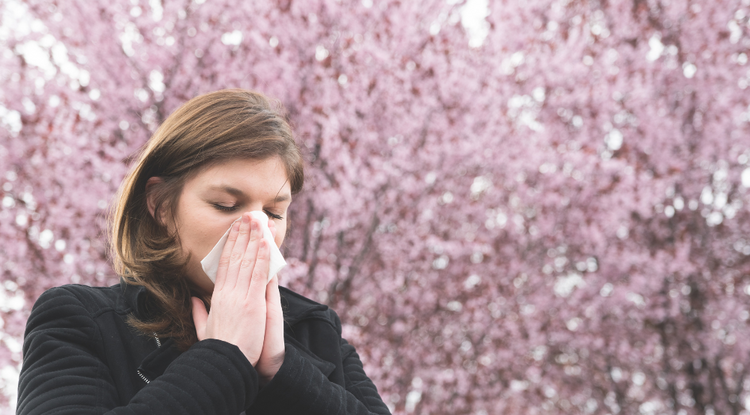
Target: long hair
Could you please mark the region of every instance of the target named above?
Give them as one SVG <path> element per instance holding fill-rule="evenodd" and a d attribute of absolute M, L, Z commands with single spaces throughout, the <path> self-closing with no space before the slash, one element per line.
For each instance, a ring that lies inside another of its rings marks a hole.
<path fill-rule="evenodd" d="M 187 102 L 168 117 L 142 149 L 134 166 L 121 185 L 110 216 L 110 242 L 115 270 L 127 284 L 145 287 L 147 294 L 143 312 L 129 317 L 129 324 L 144 334 L 173 338 L 180 349 L 185 349 L 197 341 L 191 310 L 190 296 L 198 296 L 210 303 L 210 296 L 199 291 L 184 275 L 187 259 L 180 248 L 179 235 L 169 230 L 168 223 L 174 223 L 175 211 L 184 185 L 187 180 L 208 167 L 233 159 L 263 160 L 278 156 L 284 165 L 293 195 L 299 193 L 304 183 L 303 161 L 282 105 L 256 92 L 237 89 L 219 91 L 199 96 Z M 149 188 L 155 207 L 153 217 L 147 206 L 146 184 L 151 176 L 163 179 Z"/>

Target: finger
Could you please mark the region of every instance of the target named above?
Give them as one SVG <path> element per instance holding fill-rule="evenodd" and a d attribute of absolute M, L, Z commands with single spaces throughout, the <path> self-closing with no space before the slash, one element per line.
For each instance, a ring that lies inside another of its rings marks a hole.
<path fill-rule="evenodd" d="M 232 251 L 236 243 L 236 241 L 239 235 L 240 221 L 236 221 L 232 223 L 227 239 L 227 241 L 222 251 L 222 254 L 220 258 L 215 281 L 215 286 L 218 290 L 224 288 L 227 272 L 229 265 Z"/>
<path fill-rule="evenodd" d="M 202 300 L 195 297 L 191 297 L 192 307 L 192 315 L 197 334 L 198 340 L 202 340 L 206 338 L 205 331 L 208 315 L 208 313 Z"/>
<path fill-rule="evenodd" d="M 250 286 L 248 292 L 251 297 L 250 300 L 254 302 L 264 302 L 265 300 L 266 289 L 268 278 L 270 263 L 270 251 L 268 243 L 265 239 L 260 239 L 256 242 L 258 246 L 254 261 L 251 277 L 249 282 Z"/>
<path fill-rule="evenodd" d="M 243 249 L 242 258 L 239 264 L 236 288 L 239 292 L 246 293 L 251 284 L 252 273 L 256 263 L 260 242 L 262 239 L 262 230 L 260 222 L 248 214 L 250 230 L 248 236 L 248 240 Z"/>
<path fill-rule="evenodd" d="M 244 258 L 248 242 L 251 238 L 251 217 L 247 214 L 243 214 L 241 218 L 237 239 L 231 251 L 227 273 L 227 280 L 226 287 L 229 289 L 241 289 L 241 279 L 239 275 Z"/>

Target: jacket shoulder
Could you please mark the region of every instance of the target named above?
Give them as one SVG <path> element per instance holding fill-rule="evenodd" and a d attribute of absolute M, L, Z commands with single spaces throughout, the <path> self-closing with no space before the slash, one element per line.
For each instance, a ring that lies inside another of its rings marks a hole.
<path fill-rule="evenodd" d="M 121 288 L 117 285 L 110 287 L 93 287 L 76 284 L 69 284 L 52 288 L 46 291 L 37 299 L 32 310 L 40 308 L 55 307 L 74 304 L 83 308 L 92 316 L 94 316 L 102 312 L 115 310 L 122 312 L 127 312 L 129 311 L 122 300 Z"/>

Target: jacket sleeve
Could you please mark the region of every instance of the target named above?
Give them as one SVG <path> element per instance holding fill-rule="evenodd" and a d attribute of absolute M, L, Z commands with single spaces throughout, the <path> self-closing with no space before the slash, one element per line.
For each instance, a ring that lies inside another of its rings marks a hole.
<path fill-rule="evenodd" d="M 219 340 L 207 340 L 198 342 L 172 362 L 163 375 L 152 381 L 137 393 L 126 406 L 118 406 L 118 394 L 111 373 L 101 350 L 102 335 L 91 313 L 71 290 L 61 287 L 44 292 L 34 306 L 27 324 L 23 349 L 24 359 L 19 381 L 18 414 L 178 414 L 238 414 L 255 398 L 258 388 L 257 373 L 237 347 Z"/>
<path fill-rule="evenodd" d="M 271 381 L 261 389 L 254 405 L 246 411 L 248 415 L 271 414 L 328 415 L 389 415 L 390 411 L 381 398 L 374 383 L 365 374 L 362 363 L 354 347 L 341 337 L 341 326 L 338 317 L 331 311 L 332 316 L 338 335 L 338 342 L 340 346 L 345 380 L 345 388 L 332 382 L 314 365 L 307 359 L 290 343 L 286 343 L 285 359 L 280 369 Z"/>

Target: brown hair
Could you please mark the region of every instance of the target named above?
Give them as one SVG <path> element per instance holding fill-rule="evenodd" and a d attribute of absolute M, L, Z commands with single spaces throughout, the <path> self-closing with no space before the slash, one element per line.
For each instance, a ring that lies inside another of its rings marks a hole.
<path fill-rule="evenodd" d="M 129 324 L 144 334 L 174 338 L 178 346 L 184 350 L 197 341 L 191 310 L 190 296 L 196 295 L 210 303 L 210 296 L 199 291 L 184 275 L 186 261 L 180 247 L 178 235 L 170 231 L 164 222 L 154 218 L 164 218 L 173 221 L 176 207 L 185 182 L 191 177 L 209 166 L 237 158 L 262 160 L 278 156 L 285 167 L 292 194 L 300 192 L 304 179 L 302 158 L 282 105 L 257 92 L 234 89 L 218 91 L 193 98 L 169 116 L 146 144 L 133 168 L 120 187 L 110 220 L 110 236 L 115 270 L 127 284 L 146 287 L 147 295 L 143 306 L 147 312 L 129 316 Z M 149 212 L 146 195 L 146 184 L 150 177 L 160 177 L 161 181 L 152 185 L 148 192 L 152 193 L 155 208 L 153 217 Z"/>

